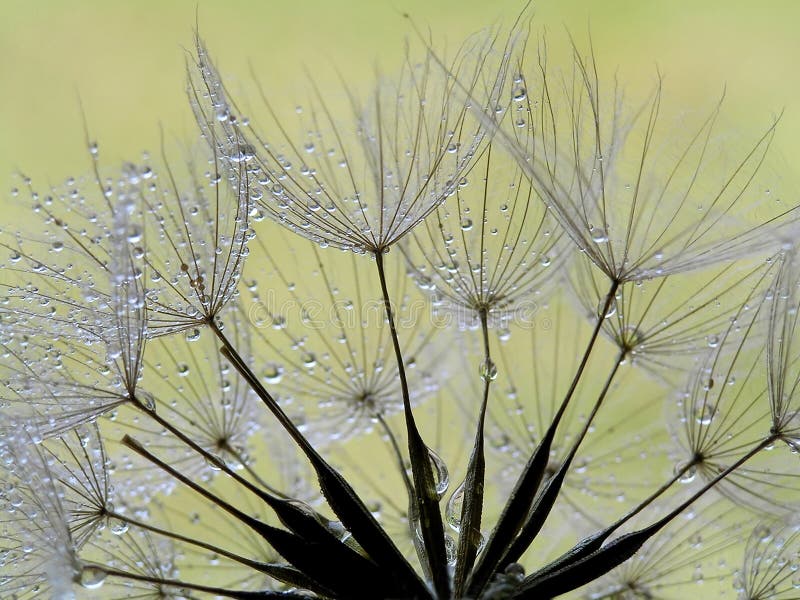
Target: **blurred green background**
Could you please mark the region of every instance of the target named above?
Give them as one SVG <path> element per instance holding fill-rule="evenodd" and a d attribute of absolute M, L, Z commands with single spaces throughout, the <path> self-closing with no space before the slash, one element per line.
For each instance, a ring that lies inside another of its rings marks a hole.
<path fill-rule="evenodd" d="M 106 166 L 126 158 L 137 159 L 142 150 L 157 148 L 160 122 L 168 136 L 182 140 L 195 133 L 184 94 L 184 50 L 191 47 L 196 12 L 203 36 L 230 84 L 252 91 L 247 61 L 251 61 L 261 80 L 275 95 L 274 104 L 301 102 L 307 81 L 304 69 L 327 78 L 336 66 L 353 83 L 370 80 L 377 64 L 395 66 L 412 31 L 400 13 L 409 12 L 423 29 L 429 27 L 438 43 L 454 46 L 466 35 L 501 19 L 508 23 L 524 6 L 520 1 L 450 0 L 338 1 L 206 0 L 134 1 L 96 0 L 1 0 L 0 11 L 0 177 L 3 203 L 10 202 L 11 175 L 19 169 L 42 183 L 60 183 L 66 176 L 89 170 L 78 98 L 82 100 L 93 137 L 99 141 Z M 729 113 L 743 128 L 763 129 L 773 114 L 786 110 L 775 147 L 788 165 L 781 175 L 787 179 L 798 174 L 792 158 L 800 145 L 796 133 L 800 124 L 800 80 L 798 76 L 800 3 L 793 0 L 682 0 L 674 1 L 616 0 L 552 0 L 533 3 L 534 31 L 547 30 L 551 46 L 563 46 L 569 29 L 584 48 L 589 29 L 600 62 L 609 72 L 618 67 L 620 81 L 630 88 L 652 88 L 657 67 L 666 77 L 666 104 L 674 109 L 709 108 L 727 84 Z"/>
<path fill-rule="evenodd" d="M 0 201 L 5 209 L 0 228 L 15 229 L 29 202 L 24 194 L 13 198 L 9 190 L 20 184 L 14 173 L 25 172 L 41 188 L 87 172 L 92 166 L 86 149 L 80 106 L 82 102 L 92 139 L 99 141 L 101 162 L 107 167 L 158 149 L 160 125 L 169 139 L 192 142 L 197 135 L 185 93 L 185 63 L 196 18 L 214 59 L 237 97 L 256 93 L 249 74 L 250 62 L 275 105 L 288 107 L 303 102 L 309 76 L 335 82 L 337 69 L 355 88 L 368 86 L 381 64 L 388 71 L 402 59 L 405 40 L 414 34 L 401 13 L 408 12 L 423 30 L 429 27 L 436 45 L 454 47 L 468 34 L 499 21 L 510 23 L 525 4 L 515 0 L 396 0 L 390 1 L 274 0 L 143 0 L 124 2 L 109 0 L 0 0 Z M 788 202 L 795 205 L 800 173 L 795 157 L 800 150 L 800 79 L 796 65 L 800 58 L 800 1 L 671 0 L 552 0 L 533 3 L 533 32 L 547 31 L 554 67 L 563 61 L 570 31 L 584 49 L 590 32 L 597 57 L 607 75 L 617 73 L 620 83 L 635 96 L 651 91 L 659 71 L 665 76 L 664 111 L 671 117 L 686 111 L 709 111 L 727 88 L 727 116 L 721 127 L 752 140 L 769 125 L 774 116 L 785 110 L 776 138 L 771 169 Z"/>

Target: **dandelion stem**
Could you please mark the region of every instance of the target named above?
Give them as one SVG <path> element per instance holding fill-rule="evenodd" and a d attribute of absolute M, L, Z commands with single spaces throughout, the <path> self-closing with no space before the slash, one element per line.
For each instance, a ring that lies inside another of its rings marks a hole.
<path fill-rule="evenodd" d="M 240 600 L 267 600 L 271 599 L 292 600 L 310 600 L 314 597 L 307 595 L 281 592 L 263 591 L 244 591 L 232 590 L 211 586 L 189 583 L 183 581 L 152 576 L 136 573 L 132 573 L 95 564 L 85 565 L 99 571 L 108 576 L 153 584 L 159 586 L 181 589 L 182 588 Z"/>
<path fill-rule="evenodd" d="M 336 591 L 349 597 L 366 599 L 373 595 L 382 593 L 391 595 L 401 593 L 379 569 L 375 563 L 359 554 L 341 542 L 313 516 L 303 519 L 302 509 L 291 510 L 290 504 L 281 516 L 292 519 L 292 532 L 274 527 L 246 514 L 232 505 L 196 483 L 146 450 L 141 443 L 126 435 L 121 443 L 126 446 L 221 508 L 260 535 L 288 561 L 320 586 Z M 360 573 L 361 579 L 356 583 L 345 575 L 353 569 Z"/>
<path fill-rule="evenodd" d="M 591 411 L 581 431 L 576 438 L 568 454 L 563 461 L 559 469 L 547 482 L 544 489 L 538 497 L 529 517 L 521 529 L 517 537 L 500 562 L 500 568 L 518 560 L 531 544 L 541 529 L 549 515 L 559 494 L 567 473 L 581 444 L 589 430 L 593 421 L 609 391 L 611 385 L 619 368 L 625 359 L 628 350 L 622 350 L 619 354 Z"/>
<path fill-rule="evenodd" d="M 429 591 L 366 506 L 347 481 L 327 463 L 293 423 L 245 362 L 236 349 L 213 320 L 209 320 L 208 324 L 223 345 L 221 352 L 231 363 L 277 419 L 303 452 L 316 472 L 321 488 L 332 509 L 373 561 L 385 567 L 396 581 L 406 592 L 422 599 L 431 597 Z"/>
<path fill-rule="evenodd" d="M 596 579 L 627 560 L 641 548 L 647 541 L 688 507 L 754 456 L 778 439 L 776 435 L 770 435 L 758 444 L 671 512 L 646 528 L 621 536 L 587 556 L 558 570 L 550 572 L 543 577 L 534 574 L 525 579 L 512 598 L 516 600 L 539 598 L 551 598 L 570 591 Z"/>
<path fill-rule="evenodd" d="M 233 516 L 249 526 L 260 522 L 240 511 L 214 494 L 204 488 L 185 475 L 181 473 L 145 449 L 141 443 L 128 435 L 124 435 L 121 443 L 161 469 L 182 483 L 183 483 Z"/>
<path fill-rule="evenodd" d="M 688 470 L 694 466 L 693 462 L 688 462 L 680 467 L 674 475 L 653 493 L 618 520 L 604 529 L 582 540 L 573 548 L 548 565 L 531 575 L 540 578 L 563 568 L 585 557 L 599 549 L 611 534 L 640 512 L 650 505 L 684 475 Z"/>
<path fill-rule="evenodd" d="M 291 499 L 287 495 L 269 484 L 257 473 L 247 461 L 240 451 L 237 450 L 227 443 L 224 448 L 224 450 L 234 457 L 237 461 L 253 479 L 256 483 L 265 489 L 271 494 L 281 499 Z"/>
<path fill-rule="evenodd" d="M 620 282 L 616 280 L 612 280 L 597 321 L 569 388 L 546 432 L 530 457 L 512 492 L 467 584 L 467 596 L 476 598 L 490 580 L 497 566 L 506 554 L 509 547 L 527 519 L 544 475 L 550 456 L 550 452 L 557 428 L 572 398 L 585 369 L 603 324 L 605 316 L 611 307 Z"/>
<path fill-rule="evenodd" d="M 262 572 L 279 581 L 296 585 L 309 585 L 309 579 L 287 565 L 272 564 L 246 558 L 237 554 L 201 540 L 164 529 L 113 511 L 108 511 L 107 517 L 118 519 L 137 528 L 178 541 L 187 543 L 209 551 L 257 571 Z"/>
<path fill-rule="evenodd" d="M 179 439 L 207 461 L 211 465 L 225 473 L 252 492 L 277 511 L 276 507 L 288 498 L 279 492 L 277 497 L 260 489 L 252 483 L 238 474 L 226 464 L 222 458 L 208 451 L 198 444 L 155 411 L 146 409 L 139 400 L 134 399 L 134 403 L 147 415 Z M 246 467 L 241 458 L 231 448 L 226 448 Z M 258 480 L 259 484 L 264 486 L 271 493 L 271 488 Z"/>
<path fill-rule="evenodd" d="M 415 530 L 415 524 L 419 519 L 419 513 L 415 499 L 414 487 L 408 475 L 406 465 L 399 445 L 396 437 L 389 427 L 382 415 L 377 415 L 378 420 L 389 440 L 392 453 L 397 463 L 408 497 L 408 506 L 407 510 L 409 534 L 414 545 L 415 550 L 419 556 L 424 556 L 425 548 Z M 426 578 L 432 579 L 432 575 L 430 571 L 430 566 L 427 561 L 420 561 Z"/>
<path fill-rule="evenodd" d="M 439 597 L 450 598 L 450 584 L 448 572 L 443 523 L 434 481 L 429 450 L 422 439 L 413 416 L 404 362 L 395 323 L 393 311 L 385 274 L 383 252 L 379 250 L 374 254 L 383 297 L 384 304 L 397 362 L 403 400 L 413 481 L 417 492 L 414 496 L 418 507 L 421 528 L 427 557 L 421 555 L 419 560 L 429 562 L 435 588 Z"/>
<path fill-rule="evenodd" d="M 484 382 L 484 388 L 473 449 L 469 459 L 463 492 L 463 505 L 460 517 L 460 532 L 457 553 L 457 560 L 454 580 L 455 590 L 455 597 L 459 598 L 463 596 L 466 579 L 474 564 L 481 538 L 480 531 L 484 492 L 485 465 L 484 446 L 484 430 L 489 394 L 494 368 L 491 357 L 488 328 L 488 312 L 485 307 L 479 310 L 484 348 L 484 357 L 482 367 L 482 375 Z"/>

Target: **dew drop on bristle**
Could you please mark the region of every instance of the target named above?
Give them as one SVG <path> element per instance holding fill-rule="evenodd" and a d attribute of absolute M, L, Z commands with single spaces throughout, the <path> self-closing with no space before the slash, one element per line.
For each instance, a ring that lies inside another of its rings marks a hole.
<path fill-rule="evenodd" d="M 80 584 L 83 587 L 87 589 L 97 589 L 102 586 L 107 576 L 106 572 L 102 569 L 98 567 L 89 565 L 82 567 L 79 578 Z"/>

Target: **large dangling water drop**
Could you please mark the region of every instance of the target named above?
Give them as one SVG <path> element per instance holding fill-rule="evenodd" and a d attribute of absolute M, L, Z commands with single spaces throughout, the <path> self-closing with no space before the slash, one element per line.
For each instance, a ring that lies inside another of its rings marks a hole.
<path fill-rule="evenodd" d="M 82 567 L 79 578 L 80 584 L 83 587 L 87 589 L 97 589 L 102 586 L 107 576 L 106 571 L 102 568 L 89 565 Z"/>
<path fill-rule="evenodd" d="M 436 492 L 439 499 L 441 499 L 447 491 L 449 484 L 449 471 L 445 463 L 438 454 L 429 448 L 428 449 L 428 453 L 432 468 L 436 487 Z"/>
<path fill-rule="evenodd" d="M 447 502 L 445 512 L 445 516 L 446 522 L 451 529 L 456 532 L 460 532 L 461 524 L 461 519 L 465 490 L 465 482 L 462 482 L 453 492 Z"/>

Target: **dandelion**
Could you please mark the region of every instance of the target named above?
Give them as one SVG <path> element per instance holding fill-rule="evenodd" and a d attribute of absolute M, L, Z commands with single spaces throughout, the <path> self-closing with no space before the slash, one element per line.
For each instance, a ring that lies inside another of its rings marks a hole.
<path fill-rule="evenodd" d="M 322 254 L 316 246 L 294 246 L 290 258 L 279 261 L 266 245 L 259 243 L 260 257 L 284 289 L 284 293 L 274 284 L 263 297 L 255 285 L 251 289 L 254 301 L 248 310 L 250 318 L 257 321 L 255 336 L 269 352 L 269 359 L 261 374 L 267 384 L 281 384 L 277 397 L 283 406 L 302 406 L 306 429 L 319 444 L 342 440 L 370 430 L 376 422 L 385 427 L 386 419 L 403 410 L 403 401 L 393 354 L 392 339 L 387 331 L 382 298 L 371 295 L 377 286 L 376 278 L 360 270 L 358 256 Z M 421 330 L 427 308 L 408 286 L 402 268 L 389 275 L 402 302 L 398 308 L 398 333 L 406 355 L 410 393 L 415 405 L 422 403 L 436 391 L 437 381 L 425 366 L 442 360 L 442 344 L 435 332 Z M 313 271 L 299 281 L 289 279 L 303 270 L 313 264 Z"/>
<path fill-rule="evenodd" d="M 201 39 L 196 39 L 196 63 L 190 71 L 189 97 L 199 125 L 208 143 L 225 160 L 238 188 L 247 190 L 267 216 L 321 245 L 349 249 L 361 253 L 382 253 L 405 235 L 454 192 L 458 181 L 465 177 L 486 134 L 472 117 L 469 103 L 454 99 L 454 81 L 441 80 L 429 57 L 419 64 L 408 58 L 398 78 L 377 83 L 371 102 L 363 104 L 349 91 L 353 117 L 337 115 L 318 88 L 309 107 L 297 109 L 300 114 L 309 116 L 302 128 L 309 132 L 303 144 L 292 139 L 286 124 L 279 119 L 263 89 L 260 93 L 272 122 L 263 126 L 277 137 L 263 138 L 229 97 Z M 506 58 L 491 38 L 467 44 L 452 61 L 462 83 L 481 96 L 486 95 L 480 106 L 496 106 L 497 82 L 484 80 L 483 62 L 499 59 L 501 72 Z M 352 119 L 352 128 L 345 124 Z"/>
<path fill-rule="evenodd" d="M 620 283 L 684 272 L 745 256 L 773 252 L 781 241 L 789 244 L 794 213 L 768 197 L 756 198 L 757 191 L 769 188 L 759 182 L 777 122 L 770 125 L 756 142 L 726 163 L 726 153 L 719 150 L 720 142 L 716 133 L 723 100 L 696 124 L 664 122 L 662 102 L 663 89 L 660 75 L 651 98 L 639 107 L 627 108 L 618 87 L 610 95 L 603 90 L 595 55 L 584 57 L 575 47 L 572 74 L 552 74 L 547 63 L 547 45 L 541 42 L 537 71 L 524 79 L 526 88 L 537 92 L 537 119 L 540 125 L 535 148 L 529 149 L 501 130 L 499 135 L 572 241 L 609 280 Z M 767 215 L 755 224 L 749 215 L 754 203 Z"/>
<path fill-rule="evenodd" d="M 575 295 L 586 315 L 600 323 L 602 334 L 616 345 L 623 360 L 632 360 L 656 374 L 672 371 L 679 367 L 690 371 L 698 359 L 711 348 L 716 348 L 731 322 L 744 308 L 745 312 L 758 303 L 769 284 L 774 268 L 774 259 L 766 261 L 740 261 L 702 270 L 698 273 L 670 275 L 647 281 L 627 282 L 617 286 L 607 308 L 607 280 L 586 260 L 578 261 L 570 281 L 575 290 Z"/>
<path fill-rule="evenodd" d="M 791 520 L 773 520 L 758 524 L 753 530 L 746 544 L 741 570 L 737 570 L 734 581 L 734 588 L 738 593 L 738 600 L 782 600 L 796 597 L 798 584 L 797 565 L 797 546 L 800 536 L 796 523 Z"/>
<path fill-rule="evenodd" d="M 435 302 L 444 313 L 454 312 L 460 321 L 468 323 L 482 311 L 489 314 L 498 327 L 524 311 L 526 302 L 532 304 L 545 298 L 547 289 L 558 280 L 549 273 L 558 270 L 568 255 L 559 243 L 562 234 L 519 169 L 508 169 L 507 161 L 493 157 L 490 145 L 472 171 L 471 184 L 464 180 L 455 193 L 455 202 L 444 205 L 425 222 L 425 226 L 411 232 L 410 241 L 403 249 L 418 285 L 432 294 Z"/>
<path fill-rule="evenodd" d="M 197 340 L 189 341 L 184 338 L 158 338 L 152 342 L 146 366 L 149 386 L 159 390 L 159 395 L 153 396 L 155 412 L 171 423 L 206 451 L 224 460 L 236 468 L 250 468 L 249 440 L 263 424 L 264 419 L 260 404 L 250 388 L 238 376 L 228 360 L 220 355 L 216 341 L 210 332 L 203 331 Z M 158 449 L 170 458 L 170 464 L 181 465 L 185 473 L 209 472 L 209 463 L 179 439 L 163 436 L 163 425 L 151 419 L 138 424 L 136 435 L 152 449 Z M 245 324 L 230 321 L 229 336 L 249 355 L 248 333 Z"/>
<path fill-rule="evenodd" d="M 21 598 L 33 598 L 45 593 L 54 598 L 65 599 L 74 598 L 72 582 L 80 568 L 76 547 L 69 525 L 69 515 L 64 505 L 47 455 L 34 441 L 38 436 L 35 430 L 17 425 L 14 435 L 4 434 L 0 451 L 2 462 L 2 489 L 0 493 L 0 507 L 3 515 L 0 519 L 0 530 L 3 534 L 4 546 L 2 553 L 3 575 L 0 581 L 3 591 Z"/>
<path fill-rule="evenodd" d="M 139 279 L 141 275 L 126 244 L 122 243 L 103 272 L 108 291 L 102 304 L 93 307 L 93 300 L 58 299 L 53 302 L 69 307 L 69 315 L 52 318 L 32 311 L 18 310 L 15 305 L 3 308 L 12 316 L 0 325 L 2 336 L 0 340 L 7 362 L 4 384 L 6 402 L 35 420 L 41 433 L 47 437 L 65 432 L 76 426 L 90 422 L 124 404 L 131 402 L 147 410 L 152 409 L 152 402 L 146 393 L 137 394 L 137 386 L 141 377 L 146 338 L 144 295 Z M 125 217 L 118 217 L 114 227 L 117 234 L 129 228 Z M 77 315 L 96 314 L 96 320 L 85 326 Z M 26 298 L 18 287 L 11 296 L 26 304 Z"/>
<path fill-rule="evenodd" d="M 247 190 L 222 180 L 223 170 L 220 157 L 213 153 L 205 162 L 190 160 L 183 176 L 167 164 L 161 176 L 148 166 L 143 169 L 149 176 L 140 199 L 148 218 L 150 240 L 146 260 L 151 275 L 148 284 L 149 332 L 152 337 L 182 332 L 190 339 L 198 335 L 198 328 L 217 318 L 227 303 L 235 296 L 243 265 L 248 253 L 248 242 L 255 236 L 249 224 L 252 202 Z"/>
<path fill-rule="evenodd" d="M 123 594 L 145 599 L 177 599 L 186 597 L 187 591 L 179 585 L 169 585 L 169 580 L 174 580 L 178 573 L 174 547 L 167 541 L 157 539 L 146 532 L 125 534 L 107 542 L 97 548 L 101 557 L 109 563 L 117 565 L 115 570 L 89 566 L 94 576 L 93 581 L 89 584 L 84 583 L 84 587 L 107 590 L 113 594 Z M 117 581 L 114 575 L 117 570 L 124 573 L 124 577 Z"/>
<path fill-rule="evenodd" d="M 615 95 L 607 108 L 594 60 L 573 56 L 573 75 L 554 84 L 542 45 L 538 75 L 528 74 L 522 18 L 506 36 L 497 28 L 469 39 L 447 63 L 431 47 L 420 63 L 407 56 L 397 77 L 381 79 L 366 101 L 355 88 L 344 90 L 350 106 L 343 118 L 328 88 L 315 81 L 311 103 L 295 111 L 304 133 L 297 137 L 276 96 L 261 89 L 265 115 L 249 118 L 231 98 L 201 41 L 190 65 L 189 97 L 204 143 L 183 168 L 143 158 L 106 174 L 91 144 L 92 174 L 40 194 L 25 180 L 34 210 L 45 221 L 42 233 L 5 232 L 0 323 L 0 460 L 1 596 L 134 596 L 144 598 L 375 599 L 684 598 L 732 577 L 733 552 L 753 530 L 735 587 L 745 599 L 792 597 L 795 530 L 786 519 L 797 507 L 794 327 L 797 309 L 793 215 L 757 195 L 774 126 L 726 168 L 715 144 L 719 107 L 696 127 L 666 134 L 659 86 L 644 108 L 629 114 Z"/>
<path fill-rule="evenodd" d="M 679 399 L 681 443 L 685 451 L 675 467 L 676 476 L 690 483 L 697 474 L 706 481 L 712 481 L 745 454 L 754 457 L 713 489 L 717 492 L 730 496 L 741 506 L 750 506 L 761 513 L 765 511 L 782 512 L 790 509 L 797 486 L 797 474 L 785 448 L 772 448 L 777 436 L 770 424 L 765 355 L 758 341 L 753 340 L 768 308 L 764 298 L 756 302 L 750 314 L 739 311 L 715 347 L 691 376 L 686 391 Z M 765 448 L 770 451 L 758 452 Z"/>
<path fill-rule="evenodd" d="M 772 420 L 771 431 L 787 444 L 794 453 L 798 451 L 797 445 L 799 429 L 798 416 L 800 412 L 797 402 L 797 390 L 798 378 L 795 335 L 797 322 L 798 299 L 797 294 L 798 282 L 797 259 L 795 250 L 784 255 L 780 270 L 776 275 L 772 292 L 772 304 L 769 315 L 769 336 L 767 344 L 768 389 Z"/>

